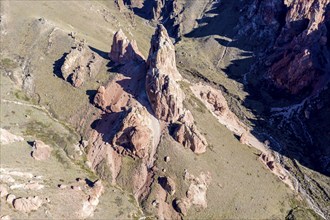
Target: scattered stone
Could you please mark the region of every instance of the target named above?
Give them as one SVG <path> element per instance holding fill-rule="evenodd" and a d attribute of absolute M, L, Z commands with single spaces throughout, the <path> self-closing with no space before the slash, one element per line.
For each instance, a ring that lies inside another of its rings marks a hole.
<path fill-rule="evenodd" d="M 13 203 L 14 208 L 19 211 L 23 212 L 28 213 L 32 211 L 36 211 L 42 204 L 42 200 L 37 196 L 34 197 L 20 198 L 14 200 Z"/>
<path fill-rule="evenodd" d="M 63 189 L 67 188 L 67 185 L 61 184 L 60 185 L 59 183 L 58 188 Z"/>
<path fill-rule="evenodd" d="M 78 191 L 81 191 L 81 187 L 79 186 L 71 186 L 71 189 Z"/>
<path fill-rule="evenodd" d="M 47 145 L 41 141 L 39 140 L 35 140 L 37 141 L 34 141 L 32 153 L 31 154 L 34 159 L 39 160 L 44 160 L 48 159 L 51 155 L 51 147 Z"/>

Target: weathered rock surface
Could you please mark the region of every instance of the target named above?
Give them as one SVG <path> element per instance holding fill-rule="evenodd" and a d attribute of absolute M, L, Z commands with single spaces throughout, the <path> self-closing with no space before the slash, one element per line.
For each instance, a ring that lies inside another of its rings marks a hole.
<path fill-rule="evenodd" d="M 98 89 L 93 101 L 95 105 L 103 109 L 103 108 L 107 107 L 104 105 L 106 104 L 105 95 L 105 88 L 104 86 L 100 86 Z"/>
<path fill-rule="evenodd" d="M 268 151 L 269 152 L 265 152 L 260 155 L 259 158 L 263 163 L 269 169 L 276 175 L 293 190 L 294 188 L 293 184 L 288 175 L 286 171 L 280 164 L 276 162 L 274 154 L 272 152 Z"/>
<path fill-rule="evenodd" d="M 96 208 L 99 203 L 99 199 L 101 195 L 102 195 L 104 191 L 104 187 L 101 181 L 102 180 L 98 180 L 94 182 L 90 190 L 89 188 L 88 199 L 84 201 L 83 202 L 83 206 L 81 212 L 78 214 L 80 218 L 85 219 L 89 217 L 93 216 L 94 212 Z"/>
<path fill-rule="evenodd" d="M 1 144 L 5 145 L 6 144 L 17 142 L 23 141 L 24 139 L 24 138 L 13 134 L 6 130 L 2 128 L 0 128 L 0 140 Z"/>
<path fill-rule="evenodd" d="M 13 205 L 15 209 L 22 212 L 29 213 L 29 212 L 38 210 L 38 209 L 42 204 L 42 199 L 41 199 L 37 196 L 33 197 L 21 198 L 18 198 L 13 201 Z"/>
<path fill-rule="evenodd" d="M 98 73 L 102 64 L 102 59 L 99 55 L 92 51 L 89 47 L 85 45 L 85 42 L 80 42 L 75 48 L 71 49 L 71 51 L 66 55 L 64 63 L 61 68 L 62 76 L 65 80 L 69 82 L 75 87 L 81 87 L 84 83 L 87 78 L 91 78 L 95 77 Z"/>
<path fill-rule="evenodd" d="M 207 208 L 207 200 L 206 195 L 209 184 L 210 185 L 211 181 L 211 177 L 209 172 L 206 173 L 202 172 L 200 174 L 197 178 L 193 175 L 186 172 L 184 177 L 186 181 L 190 182 L 190 185 L 186 194 L 186 197 L 179 199 L 178 197 L 174 202 L 174 206 L 177 211 L 182 214 L 185 215 L 187 214 L 192 205 L 196 205 L 195 206 L 203 209 Z"/>
<path fill-rule="evenodd" d="M 152 133 L 153 135 L 152 128 L 152 123 L 147 110 L 143 107 L 138 108 L 134 107 L 129 111 L 127 115 L 122 122 L 122 126 L 115 136 L 113 140 L 113 146 L 121 152 L 126 151 L 129 155 L 134 156 L 141 158 L 148 156 L 148 153 L 152 147 L 153 143 L 154 143 Z"/>
<path fill-rule="evenodd" d="M 176 67 L 175 54 L 174 46 L 169 37 L 166 30 L 162 25 L 158 25 L 156 31 L 151 40 L 151 46 L 147 63 L 148 65 L 148 70 L 146 80 L 146 90 L 151 105 L 157 118 L 166 122 L 175 122 L 183 112 L 183 103 L 184 95 L 177 81 L 181 80 L 182 78 Z"/>
<path fill-rule="evenodd" d="M 186 110 L 182 116 L 180 118 L 178 122 L 181 124 L 178 124 L 173 136 L 176 141 L 177 141 L 185 147 L 191 149 L 194 153 L 199 154 L 204 153 L 206 150 L 207 146 L 207 142 L 205 138 L 199 131 L 194 123 L 194 120 L 192 115 L 190 111 Z"/>
<path fill-rule="evenodd" d="M 112 44 L 110 53 L 108 55 L 110 59 L 116 63 L 121 64 L 125 64 L 132 61 L 140 62 L 144 60 L 143 56 L 139 51 L 135 40 L 129 41 L 128 39 L 121 29 L 117 32 L 116 32 L 113 38 L 113 42 Z"/>
<path fill-rule="evenodd" d="M 52 150 L 50 146 L 46 144 L 39 140 L 34 141 L 34 142 L 31 154 L 32 157 L 37 160 L 46 160 L 51 156 L 51 152 Z"/>

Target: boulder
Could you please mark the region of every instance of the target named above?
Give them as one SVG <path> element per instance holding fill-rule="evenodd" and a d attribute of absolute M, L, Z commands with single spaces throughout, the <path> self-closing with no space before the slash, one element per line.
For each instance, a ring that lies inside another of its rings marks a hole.
<path fill-rule="evenodd" d="M 19 198 L 18 198 L 13 201 L 13 205 L 16 210 L 23 212 L 28 213 L 32 211 L 36 211 L 42 204 L 42 199 L 41 199 L 37 196 L 33 196 L 35 197 Z"/>
<path fill-rule="evenodd" d="M 31 154 L 34 159 L 39 160 L 47 160 L 51 155 L 51 151 L 52 151 L 51 147 L 47 145 L 41 141 L 39 140 L 35 140 L 37 141 L 34 141 L 32 153 Z"/>

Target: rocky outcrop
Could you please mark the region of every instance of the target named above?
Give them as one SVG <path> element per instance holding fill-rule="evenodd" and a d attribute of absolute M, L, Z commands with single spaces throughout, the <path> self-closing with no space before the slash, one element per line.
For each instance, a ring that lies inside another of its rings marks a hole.
<path fill-rule="evenodd" d="M 151 46 L 147 63 L 148 69 L 146 80 L 146 87 L 147 95 L 156 117 L 160 120 L 169 123 L 174 123 L 178 124 L 174 136 L 175 139 L 186 147 L 191 149 L 194 153 L 204 153 L 206 149 L 207 145 L 206 139 L 203 137 L 194 124 L 194 120 L 192 114 L 184 109 L 183 102 L 185 96 L 178 82 L 183 79 L 176 67 L 175 52 L 175 48 L 168 35 L 166 30 L 162 25 L 158 25 L 156 31 L 151 40 Z"/>
<path fill-rule="evenodd" d="M 271 170 L 271 172 L 278 176 L 281 180 L 285 183 L 293 190 L 294 190 L 294 188 L 293 184 L 288 175 L 286 170 L 275 160 L 275 157 L 273 153 L 269 151 L 267 151 L 260 154 L 259 158 L 267 168 Z"/>
<path fill-rule="evenodd" d="M 271 64 L 268 72 L 268 76 L 277 87 L 286 90 L 292 94 L 296 94 L 308 88 L 313 88 L 322 75 L 326 73 L 330 61 L 329 56 L 330 52 L 329 47 L 327 47 L 329 27 L 325 24 L 330 18 L 330 3 L 326 0 L 316 0 L 310 1 L 302 0 L 286 2 L 289 9 L 286 15 L 285 24 L 273 48 L 273 54 L 267 62 Z"/>
<path fill-rule="evenodd" d="M 89 190 L 88 196 L 87 200 L 83 201 L 83 207 L 81 211 L 78 215 L 80 218 L 85 219 L 89 217 L 93 216 L 94 212 L 96 208 L 99 203 L 99 199 L 101 195 L 102 195 L 104 191 L 104 187 L 101 181 L 102 180 L 98 180 L 94 182 L 92 187 Z"/>
<path fill-rule="evenodd" d="M 38 208 L 43 204 L 42 199 L 41 199 L 37 196 L 33 196 L 35 197 L 19 198 L 18 198 L 13 201 L 13 205 L 15 209 L 22 212 L 29 213 L 29 212 L 38 210 Z"/>
<path fill-rule="evenodd" d="M 188 212 L 192 205 L 196 205 L 195 206 L 203 209 L 207 208 L 207 202 L 206 195 L 209 184 L 210 185 L 211 181 L 211 177 L 209 172 L 206 173 L 202 172 L 197 178 L 193 175 L 186 172 L 184 177 L 186 181 L 190 182 L 190 185 L 186 194 L 186 197 L 179 199 L 175 199 L 174 204 L 175 209 L 180 213 L 183 215 L 187 215 Z"/>
<path fill-rule="evenodd" d="M 61 68 L 62 78 L 71 83 L 75 87 L 81 87 L 84 83 L 87 78 L 94 78 L 98 73 L 102 64 L 102 58 L 98 54 L 94 52 L 87 46 L 86 46 L 84 41 L 78 42 L 76 47 L 75 47 L 66 55 L 65 60 Z"/>
<path fill-rule="evenodd" d="M 152 123 L 147 110 L 143 107 L 138 108 L 134 107 L 134 108 L 130 109 L 127 115 L 124 119 L 121 127 L 115 136 L 112 142 L 114 148 L 118 150 L 121 154 L 125 153 L 133 157 L 144 158 L 148 156 L 148 152 L 152 149 L 152 146 L 154 142 L 153 138 Z"/>
<path fill-rule="evenodd" d="M 13 134 L 6 130 L 2 128 L 0 128 L 0 140 L 1 144 L 6 145 L 4 144 L 9 144 L 11 143 L 24 141 L 24 138 L 21 137 Z"/>
<path fill-rule="evenodd" d="M 185 147 L 191 149 L 194 153 L 199 154 L 204 153 L 206 150 L 207 146 L 207 142 L 205 138 L 199 131 L 194 123 L 194 120 L 192 115 L 190 111 L 186 110 L 179 120 L 178 119 L 177 127 L 174 132 L 173 136 L 176 141 L 177 141 Z"/>
<path fill-rule="evenodd" d="M 156 31 L 151 40 L 151 46 L 147 63 L 148 67 L 148 70 L 146 78 L 146 90 L 151 105 L 157 118 L 166 122 L 175 122 L 183 112 L 183 103 L 184 95 L 178 83 L 182 78 L 176 67 L 175 54 L 174 46 L 169 37 L 166 30 L 162 25 L 158 25 Z"/>
<path fill-rule="evenodd" d="M 32 150 L 31 155 L 35 160 L 46 160 L 51 156 L 51 152 L 52 150 L 50 146 L 46 144 L 39 140 L 34 141 L 34 142 Z"/>
<path fill-rule="evenodd" d="M 104 86 L 100 86 L 98 89 L 93 101 L 96 106 L 102 108 L 100 109 L 104 109 L 106 104 L 105 95 L 105 88 Z"/>
<path fill-rule="evenodd" d="M 139 51 L 135 40 L 129 41 L 128 39 L 121 29 L 117 32 L 116 32 L 113 38 L 113 42 L 112 44 L 110 53 L 108 55 L 110 59 L 116 63 L 121 64 L 127 64 L 127 63 L 132 61 L 139 62 L 144 61 L 144 57 L 143 56 Z"/>

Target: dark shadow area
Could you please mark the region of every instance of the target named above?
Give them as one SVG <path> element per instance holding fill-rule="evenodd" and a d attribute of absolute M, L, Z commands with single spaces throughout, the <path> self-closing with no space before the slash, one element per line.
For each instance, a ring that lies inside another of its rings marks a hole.
<path fill-rule="evenodd" d="M 87 178 L 85 178 L 85 183 L 90 187 L 94 187 L 94 182 L 90 180 Z M 77 179 L 77 181 L 78 181 L 78 180 Z"/>
<path fill-rule="evenodd" d="M 86 94 L 88 97 L 90 104 L 94 104 L 94 98 L 97 92 L 97 90 L 88 90 L 87 89 Z"/>
<path fill-rule="evenodd" d="M 95 48 L 91 46 L 88 46 L 92 51 L 96 53 L 104 59 L 109 60 L 108 53 Z"/>
<path fill-rule="evenodd" d="M 274 35 L 265 35 L 266 36 L 274 36 L 264 39 L 257 36 L 263 31 L 267 34 L 268 27 L 261 24 L 257 32 L 251 32 L 246 36 L 239 35 L 238 32 L 249 23 L 243 23 L 239 19 L 243 14 L 245 5 L 237 1 L 224 0 L 218 3 L 214 4 L 212 9 L 207 11 L 203 18 L 197 20 L 198 26 L 189 33 L 184 36 L 188 38 L 201 39 L 208 37 L 213 37 L 221 45 L 227 48 L 237 48 L 244 51 L 241 55 L 248 57 L 244 58 L 231 60 L 229 65 L 220 69 L 231 79 L 241 83 L 244 91 L 249 95 L 243 100 L 237 98 L 237 102 L 255 115 L 257 119 L 248 119 L 254 126 L 252 133 L 262 142 L 269 142 L 269 147 L 273 150 L 289 158 L 296 160 L 302 165 L 325 175 L 330 175 L 330 153 L 328 149 L 329 142 L 316 143 L 320 136 L 315 130 L 307 129 L 306 124 L 313 126 L 305 116 L 305 112 L 309 104 L 305 103 L 302 107 L 302 111 L 296 112 L 289 120 L 283 116 L 275 116 L 271 109 L 280 106 L 292 106 L 299 103 L 312 93 L 313 82 L 298 95 L 292 96 L 288 92 L 273 85 L 267 77 L 269 66 L 275 62 L 282 59 L 287 52 L 285 48 L 282 49 L 281 46 L 286 46 L 306 29 L 309 23 L 308 19 L 299 20 L 289 23 L 290 29 L 286 36 L 281 38 L 282 31 L 287 31 L 285 24 L 285 19 L 287 8 L 283 3 L 275 17 L 280 25 Z M 228 91 L 221 85 L 213 82 L 197 71 L 192 71 L 192 75 L 219 88 L 228 95 Z M 318 45 L 311 45 L 311 56 L 319 56 L 313 60 L 313 65 L 319 69 L 320 64 L 315 62 L 321 62 L 325 63 L 321 57 L 312 51 L 318 51 Z M 278 55 L 266 67 L 264 56 L 259 54 L 266 54 L 267 58 L 276 53 Z M 324 128 L 330 135 L 330 127 L 323 126 L 322 124 L 329 124 L 318 119 L 320 126 Z M 310 39 L 317 38 L 318 40 L 319 30 L 310 33 Z M 283 41 L 277 41 L 277 47 L 270 47 L 275 44 L 277 38 L 284 39 Z M 329 71 L 321 70 L 326 74 L 330 74 Z M 324 98 L 329 100 L 330 95 Z M 247 0 L 245 4 L 252 3 Z M 288 51 L 294 54 L 296 51 Z M 287 65 L 282 71 L 286 71 Z M 314 137 L 309 137 L 310 133 Z M 326 20 L 329 27 L 330 23 Z M 318 158 L 323 158 L 322 161 Z"/>
<path fill-rule="evenodd" d="M 58 77 L 64 79 L 63 76 L 61 69 L 62 65 L 64 64 L 65 58 L 68 54 L 69 53 L 64 53 L 62 57 L 54 62 L 53 67 L 53 74 Z"/>
<path fill-rule="evenodd" d="M 31 146 L 32 148 L 34 145 L 34 141 L 27 141 L 27 144 Z"/>
<path fill-rule="evenodd" d="M 157 6 L 157 1 L 151 0 L 146 0 L 143 2 L 143 6 L 140 8 L 136 7 L 132 7 L 132 1 L 130 0 L 124 0 L 124 2 L 128 7 L 128 8 L 134 12 L 134 14 L 149 21 L 151 25 L 155 25 L 158 23 L 163 24 L 164 26 L 167 30 L 170 37 L 174 39 L 175 43 L 176 42 L 180 40 L 179 33 L 179 22 L 177 22 L 178 17 L 174 16 L 173 12 L 177 9 L 174 8 L 175 4 L 172 0 L 164 0 L 161 7 L 162 7 L 160 11 L 159 12 L 159 18 L 155 17 L 154 12 L 156 10 Z"/>

